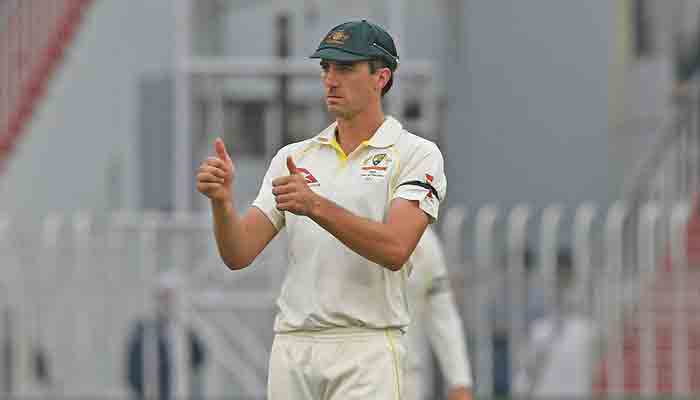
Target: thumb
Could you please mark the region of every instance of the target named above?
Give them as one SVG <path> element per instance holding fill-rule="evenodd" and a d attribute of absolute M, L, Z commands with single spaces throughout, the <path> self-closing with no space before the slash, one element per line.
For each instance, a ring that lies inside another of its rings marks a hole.
<path fill-rule="evenodd" d="M 223 140 L 221 138 L 217 138 L 214 143 L 216 153 L 220 159 L 224 160 L 225 161 L 230 161 L 230 157 L 228 153 L 227 152 L 226 147 Z"/>
<path fill-rule="evenodd" d="M 297 172 L 297 167 L 293 160 L 291 156 L 288 156 L 286 161 L 287 163 L 287 167 L 289 171 L 290 175 L 296 174 Z"/>

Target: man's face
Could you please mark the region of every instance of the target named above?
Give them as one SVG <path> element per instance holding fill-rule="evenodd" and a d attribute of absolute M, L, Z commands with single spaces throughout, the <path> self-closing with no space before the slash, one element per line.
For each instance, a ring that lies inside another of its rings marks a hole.
<path fill-rule="evenodd" d="M 329 112 L 337 118 L 350 119 L 363 111 L 370 104 L 381 97 L 381 89 L 388 80 L 390 72 L 386 67 L 371 73 L 369 63 L 365 61 L 347 63 L 327 60 L 321 60 L 322 71 L 321 76 L 325 92 L 326 104 Z"/>
<path fill-rule="evenodd" d="M 166 319 L 170 317 L 173 311 L 173 307 L 174 295 L 173 290 L 169 288 L 158 288 L 156 295 L 156 310 L 158 317 Z"/>

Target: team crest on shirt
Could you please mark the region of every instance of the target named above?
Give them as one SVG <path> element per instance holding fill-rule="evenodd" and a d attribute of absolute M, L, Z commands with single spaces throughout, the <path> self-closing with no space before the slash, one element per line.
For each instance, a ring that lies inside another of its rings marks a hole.
<path fill-rule="evenodd" d="M 372 158 L 372 163 L 374 166 L 378 166 L 386 157 L 386 153 L 381 153 L 383 154 L 378 154 L 373 157 Z"/>
<path fill-rule="evenodd" d="M 389 166 L 392 160 L 388 153 L 376 153 L 370 155 L 363 160 L 361 166 L 361 176 L 366 180 L 372 181 L 373 180 L 383 180 L 385 177 Z"/>

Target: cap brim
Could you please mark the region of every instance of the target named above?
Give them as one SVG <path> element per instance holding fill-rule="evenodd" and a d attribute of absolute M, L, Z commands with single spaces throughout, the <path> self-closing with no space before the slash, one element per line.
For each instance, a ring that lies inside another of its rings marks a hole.
<path fill-rule="evenodd" d="M 328 47 L 326 48 L 319 49 L 310 56 L 310 58 L 315 59 L 325 59 L 329 60 L 345 62 L 349 62 L 362 61 L 370 59 L 372 57 L 358 55 L 346 52 L 337 48 Z"/>

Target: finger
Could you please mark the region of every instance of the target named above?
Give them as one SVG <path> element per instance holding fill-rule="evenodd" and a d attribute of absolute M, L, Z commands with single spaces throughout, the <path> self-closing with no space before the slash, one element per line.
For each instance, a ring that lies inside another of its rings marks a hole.
<path fill-rule="evenodd" d="M 215 157 L 208 157 L 204 162 L 203 164 L 208 165 L 219 168 L 226 170 L 228 167 L 225 161 Z"/>
<path fill-rule="evenodd" d="M 206 194 L 207 192 L 219 189 L 221 185 L 217 183 L 205 183 L 201 182 L 197 184 L 197 190 L 201 192 Z"/>
<path fill-rule="evenodd" d="M 219 178 L 224 179 L 227 177 L 227 172 L 224 170 L 220 168 L 209 166 L 202 166 L 204 167 L 200 167 L 199 172 L 201 173 L 205 173 L 213 175 Z"/>
<path fill-rule="evenodd" d="M 224 183 L 224 179 L 208 173 L 201 173 L 197 175 L 197 180 L 198 182 L 207 183 L 215 183 L 222 184 Z"/>
<path fill-rule="evenodd" d="M 220 159 L 226 161 L 230 161 L 231 159 L 226 149 L 223 139 L 219 138 L 216 138 L 215 143 L 214 141 L 215 150 L 217 154 Z"/>
<path fill-rule="evenodd" d="M 293 210 L 293 204 L 292 202 L 289 202 L 285 203 L 277 203 L 276 208 L 281 211 L 289 211 Z"/>
<path fill-rule="evenodd" d="M 282 204 L 293 203 L 295 196 L 292 194 L 286 194 L 284 195 L 280 195 L 276 196 L 276 203 L 278 204 Z"/>
<path fill-rule="evenodd" d="M 279 195 L 286 194 L 294 192 L 296 192 L 296 188 L 292 185 L 281 185 L 279 186 L 274 186 L 272 190 L 272 193 L 277 196 Z"/>
<path fill-rule="evenodd" d="M 288 170 L 289 170 L 290 175 L 293 175 L 298 173 L 296 164 L 294 162 L 291 156 L 288 156 L 286 160 Z"/>
<path fill-rule="evenodd" d="M 293 181 L 293 177 L 291 176 L 284 176 L 276 178 L 271 182 L 273 187 L 285 185 Z"/>

